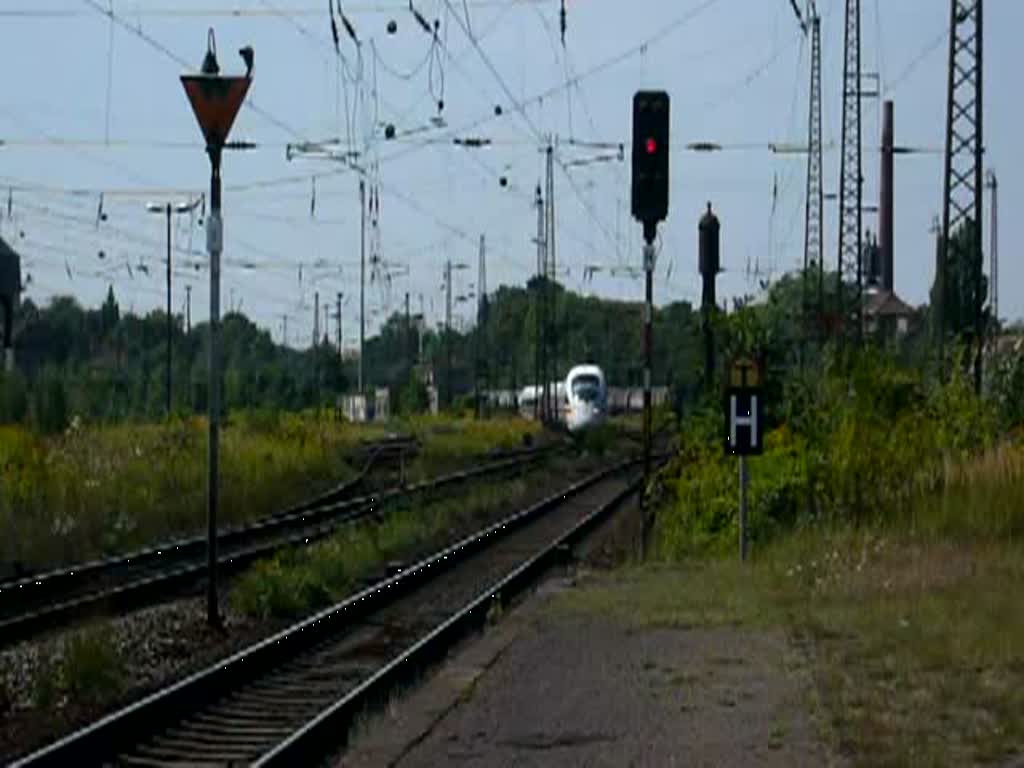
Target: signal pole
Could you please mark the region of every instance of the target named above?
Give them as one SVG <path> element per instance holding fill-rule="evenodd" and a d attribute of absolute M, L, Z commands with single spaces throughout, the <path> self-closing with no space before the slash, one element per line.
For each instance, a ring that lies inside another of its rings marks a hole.
<path fill-rule="evenodd" d="M 205 139 L 211 166 L 211 213 L 206 222 L 207 243 L 210 259 L 209 427 L 207 559 L 207 621 L 212 627 L 221 628 L 217 591 L 217 518 L 219 502 L 219 434 L 221 379 L 219 347 L 220 283 L 220 259 L 223 248 L 223 225 L 221 217 L 221 159 L 230 129 L 250 85 L 253 53 L 251 46 L 240 51 L 247 66 L 246 76 L 222 76 L 216 58 L 214 34 L 211 27 L 208 34 L 208 48 L 199 74 L 181 76 L 181 80 Z"/>
<path fill-rule="evenodd" d="M 656 255 L 654 244 L 657 234 L 658 223 L 667 217 L 669 185 L 669 95 L 663 91 L 638 91 L 633 97 L 633 130 L 631 191 L 633 216 L 642 223 L 644 240 L 643 257 L 645 276 L 644 341 L 644 413 L 643 426 L 644 448 L 644 490 L 641 496 L 640 558 L 645 556 L 648 523 L 646 504 L 646 492 L 651 480 L 651 463 L 653 419 L 651 389 L 653 354 L 653 273 Z"/>

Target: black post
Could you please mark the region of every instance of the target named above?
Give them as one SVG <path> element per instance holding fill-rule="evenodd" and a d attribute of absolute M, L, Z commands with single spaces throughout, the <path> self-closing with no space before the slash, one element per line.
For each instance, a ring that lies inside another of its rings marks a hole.
<path fill-rule="evenodd" d="M 0 297 L 0 309 L 3 313 L 4 326 L 3 341 L 3 354 L 2 369 L 8 372 L 13 371 L 13 345 L 12 341 L 13 335 L 13 299 L 6 297 Z"/>
<path fill-rule="evenodd" d="M 656 235 L 656 223 L 645 221 L 643 226 L 645 243 L 643 252 L 645 279 L 644 334 L 643 409 L 644 491 L 641 497 L 641 557 L 645 556 L 647 544 L 647 513 L 646 506 L 643 502 L 651 477 L 652 432 L 653 419 L 652 414 L 652 395 L 651 391 L 653 348 L 653 294 L 654 242 Z"/>
<path fill-rule="evenodd" d="M 220 260 L 222 245 L 221 195 L 221 163 L 222 145 L 215 145 L 208 148 L 211 165 L 211 214 L 207 222 L 207 233 L 211 275 L 210 289 L 209 391 L 208 395 L 209 417 L 209 445 L 208 516 L 208 559 L 207 619 L 210 626 L 220 628 L 222 624 L 219 615 L 216 566 L 217 562 L 217 523 L 219 495 L 219 432 L 221 389 L 221 378 L 219 349 L 220 325 Z"/>
<path fill-rule="evenodd" d="M 166 353 L 166 416 L 170 419 L 172 408 L 172 335 L 173 331 L 171 303 L 172 299 L 171 236 L 171 224 L 172 208 L 171 203 L 167 203 L 165 208 L 166 214 L 166 244 L 167 254 L 166 277 L 166 324 L 167 328 Z"/>

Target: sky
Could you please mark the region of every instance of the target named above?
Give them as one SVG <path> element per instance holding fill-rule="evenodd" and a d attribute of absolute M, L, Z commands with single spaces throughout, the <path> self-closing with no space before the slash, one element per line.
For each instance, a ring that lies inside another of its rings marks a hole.
<path fill-rule="evenodd" d="M 622 299 L 642 299 L 640 226 L 629 217 L 629 151 L 632 92 L 642 88 L 665 89 L 671 97 L 670 216 L 661 226 L 654 300 L 698 302 L 697 223 L 709 200 L 721 221 L 723 273 L 717 278 L 720 301 L 748 293 L 802 264 L 806 155 L 772 153 L 769 143 L 806 144 L 810 47 L 787 0 L 566 0 L 565 46 L 559 38 L 559 0 L 413 0 L 423 18 L 440 21 L 436 41 L 420 27 L 405 1 L 351 0 L 342 6 L 361 44 L 342 33 L 336 53 L 326 3 L 315 0 L 0 0 L 0 67 L 7 74 L 0 104 L 0 234 L 20 252 L 34 302 L 64 293 L 96 306 L 112 284 L 122 308 L 142 312 L 165 306 L 165 218 L 147 211 L 147 204 L 196 200 L 209 186 L 209 164 L 178 75 L 199 68 L 213 26 L 222 72 L 242 74 L 241 45 L 255 48 L 253 83 L 230 136 L 258 146 L 224 155 L 222 308 L 238 308 L 293 346 L 312 342 L 314 294 L 332 305 L 328 331 L 335 338 L 334 303 L 343 294 L 342 327 L 347 349 L 358 342 L 360 226 L 358 175 L 333 153 L 287 155 L 289 143 L 337 141 L 336 148 L 364 150 L 359 162 L 375 166 L 380 212 L 368 231 L 368 254 L 380 257 L 366 272 L 367 335 L 409 295 L 413 312 L 423 311 L 431 325 L 444 319 L 443 264 L 455 262 L 456 324 L 471 318 L 481 236 L 485 238 L 487 288 L 526 282 L 536 268 L 534 187 L 544 179 L 544 142 L 554 139 L 558 278 L 575 291 Z M 862 0 L 862 69 L 877 74 L 882 96 L 895 100 L 895 143 L 926 150 L 895 159 L 895 286 L 910 304 L 925 303 L 934 272 L 933 218 L 941 212 L 949 4 L 946 0 Z M 1024 239 L 1018 134 L 1024 110 L 1017 97 L 1024 5 L 1020 0 L 989 0 L 985 7 L 984 161 L 999 177 L 1000 316 L 1024 316 L 1019 245 Z M 844 0 L 818 0 L 822 20 L 825 192 L 838 189 Z M 208 275 L 201 210 L 173 218 L 174 312 L 182 314 L 189 285 L 193 323 L 208 318 Z M 881 100 L 863 99 L 864 205 L 877 203 Z M 837 204 L 825 201 L 825 265 L 836 264 Z M 712 154 L 685 151 L 690 141 L 718 141 L 727 149 Z M 490 139 L 487 147 L 455 146 L 458 136 Z M 626 144 L 626 157 L 589 143 Z M 387 123 L 395 125 L 395 139 L 383 138 Z M 874 214 L 867 213 L 864 228 L 875 230 Z"/>

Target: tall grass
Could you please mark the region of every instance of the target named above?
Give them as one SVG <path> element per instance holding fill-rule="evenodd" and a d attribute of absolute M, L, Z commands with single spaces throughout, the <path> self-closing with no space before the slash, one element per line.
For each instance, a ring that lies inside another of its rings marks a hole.
<path fill-rule="evenodd" d="M 75 422 L 63 435 L 43 437 L 17 427 L 0 427 L 0 529 L 6 534 L 0 541 L 0 571 L 13 562 L 35 569 L 129 551 L 173 537 L 201 531 L 205 522 L 207 449 L 206 422 L 198 417 L 159 425 L 83 426 Z M 388 429 L 380 425 L 357 425 L 318 419 L 315 414 L 285 414 L 258 412 L 234 414 L 222 432 L 220 525 L 230 525 L 265 516 L 352 478 L 361 467 L 347 463 L 361 440 L 379 437 Z M 420 459 L 414 461 L 410 472 L 423 476 L 448 469 L 489 448 L 522 444 L 522 434 L 536 431 L 534 426 L 512 419 L 481 423 L 422 418 L 409 424 L 423 443 Z"/>

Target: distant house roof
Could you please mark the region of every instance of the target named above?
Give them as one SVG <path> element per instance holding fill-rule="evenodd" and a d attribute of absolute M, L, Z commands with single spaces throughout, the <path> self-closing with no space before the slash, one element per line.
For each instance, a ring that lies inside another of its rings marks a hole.
<path fill-rule="evenodd" d="M 868 317 L 909 317 L 913 315 L 915 310 L 907 304 L 894 293 L 890 291 L 881 290 L 867 295 L 864 311 Z"/>

